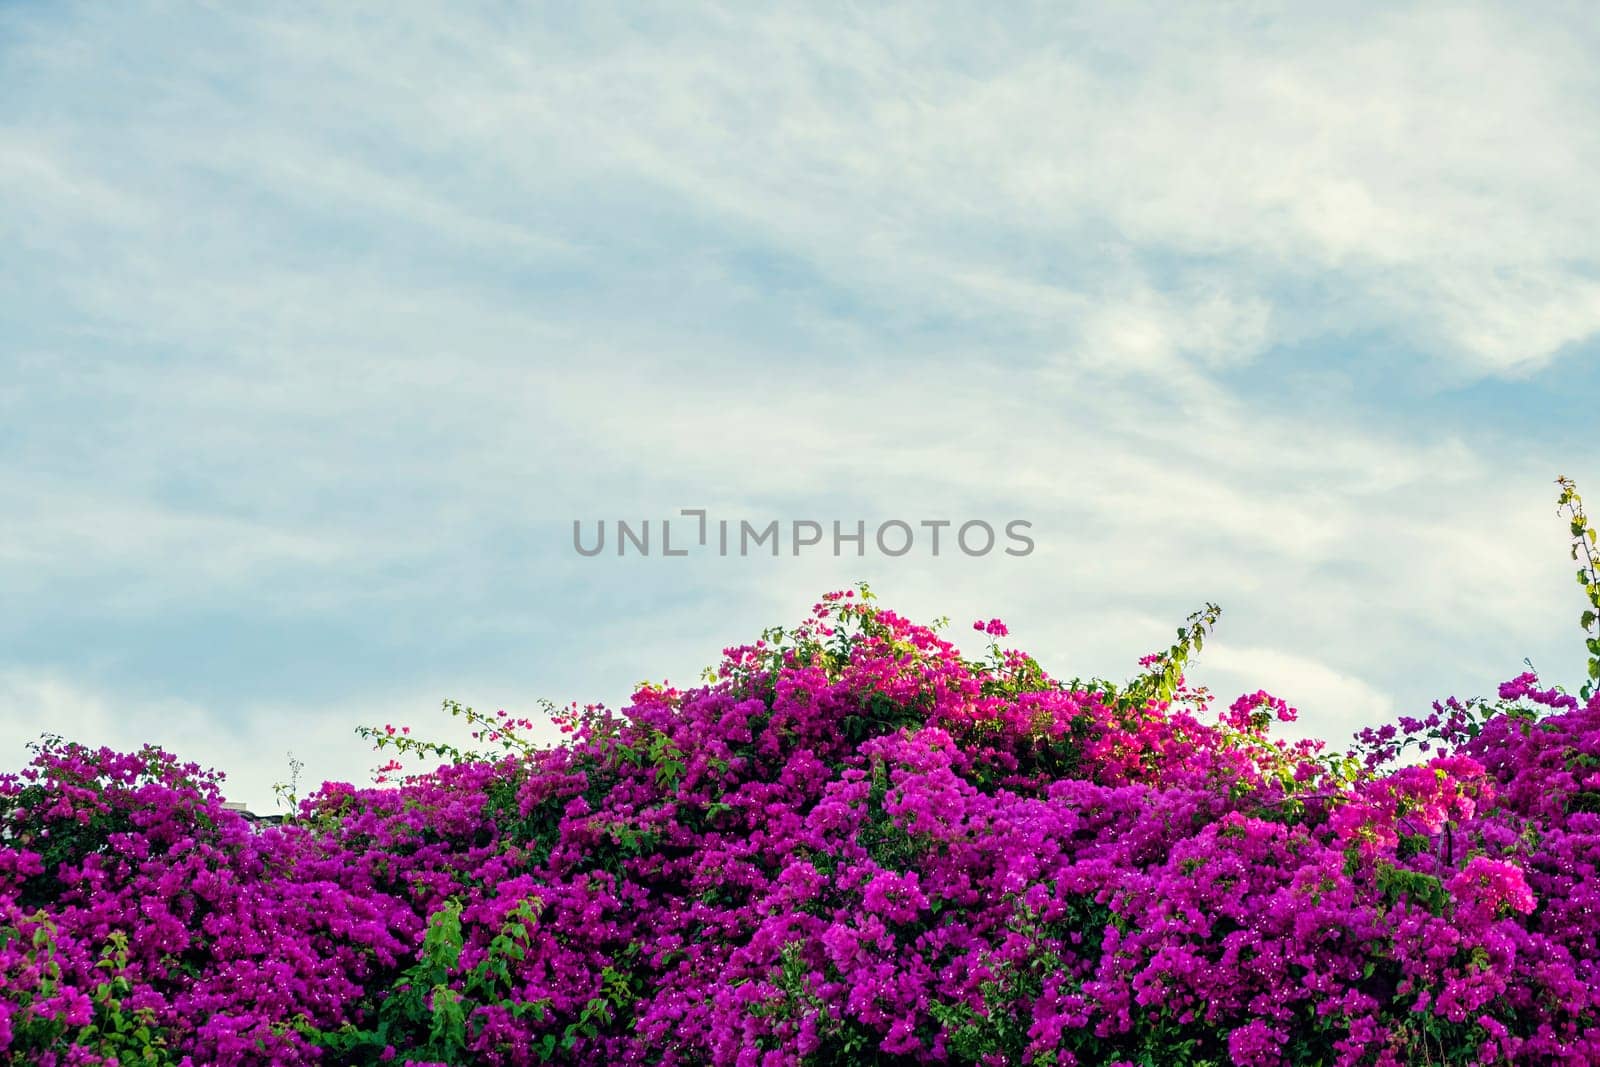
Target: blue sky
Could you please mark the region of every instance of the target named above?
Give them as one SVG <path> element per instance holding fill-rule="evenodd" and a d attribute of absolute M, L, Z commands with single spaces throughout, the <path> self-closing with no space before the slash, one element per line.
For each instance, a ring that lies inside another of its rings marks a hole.
<path fill-rule="evenodd" d="M 774 6 L 89 5 L 12 3 L 0 8 L 0 738 L 6 767 L 42 729 L 121 746 L 150 739 L 228 772 L 231 794 L 264 809 L 293 749 L 312 777 L 363 781 L 375 759 L 352 734 L 358 723 L 437 724 L 441 698 L 528 712 L 539 698 L 620 701 L 638 679 L 692 680 L 722 647 L 801 616 L 818 593 L 862 579 L 913 618 L 999 616 L 1055 673 L 1121 676 L 1207 599 L 1226 612 L 1196 674 L 1227 697 L 1263 686 L 1301 706 L 1303 731 L 1333 738 L 1445 695 L 1485 692 L 1531 657 L 1553 682 L 1580 678 L 1579 608 L 1550 482 L 1567 472 L 1600 499 L 1600 32 L 1582 5 L 1341 6 L 1335 18 L 1296 5 Z M 571 520 L 662 518 L 691 506 L 751 519 L 1027 518 L 1039 547 L 1028 557 L 578 559 Z"/>

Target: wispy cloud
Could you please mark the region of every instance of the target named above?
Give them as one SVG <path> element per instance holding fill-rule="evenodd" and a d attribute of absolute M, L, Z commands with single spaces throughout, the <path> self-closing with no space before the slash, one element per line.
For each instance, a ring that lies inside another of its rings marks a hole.
<path fill-rule="evenodd" d="M 1206 598 L 1225 602 L 1216 676 L 1303 700 L 1309 729 L 1329 732 L 1535 662 L 1566 664 L 1566 582 L 1547 480 L 1594 463 L 1541 405 L 1600 384 L 1600 209 L 1586 191 L 1600 161 L 1600 41 L 1581 10 L 1479 4 L 1319 14 L 1304 10 L 840 7 L 576 10 L 11 6 L 0 19 L 0 601 L 0 711 L 44 705 L 68 733 L 134 738 L 170 726 L 260 789 L 279 768 L 255 722 L 270 711 L 330 753 L 347 752 L 355 714 L 433 708 L 442 697 L 618 699 L 642 675 L 688 680 L 724 644 L 800 612 L 818 590 L 869 576 L 912 615 L 1003 614 L 1058 673 L 1121 673 Z M 1028 517 L 1041 547 L 1030 560 L 582 561 L 565 550 L 571 518 L 660 517 L 691 504 L 779 518 Z"/>

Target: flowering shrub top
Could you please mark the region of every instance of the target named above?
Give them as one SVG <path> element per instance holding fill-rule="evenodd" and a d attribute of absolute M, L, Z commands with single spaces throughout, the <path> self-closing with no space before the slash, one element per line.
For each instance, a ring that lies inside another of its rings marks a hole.
<path fill-rule="evenodd" d="M 0 778 L 0 1055 L 28 1064 L 706 1064 L 747 1067 L 811 1064 L 1304 1065 L 1600 1062 L 1600 694 L 1582 701 L 1520 675 L 1493 702 L 1445 700 L 1426 717 L 1368 732 L 1350 754 L 1270 736 L 1295 710 L 1259 691 L 1214 714 L 1209 693 L 1186 686 L 1182 669 L 1217 616 L 1209 608 L 1129 684 L 1053 680 L 1027 655 L 992 643 L 985 660 L 968 661 L 938 633 L 876 605 L 864 591 L 828 594 L 801 626 L 728 650 L 698 687 L 641 686 L 625 710 L 565 709 L 566 744 L 544 749 L 522 743 L 526 723 L 471 713 L 500 757 L 455 752 L 448 766 L 377 789 L 326 784 L 282 826 L 257 829 L 222 805 L 215 777 L 153 748 L 127 755 L 48 739 L 22 774 Z M 441 749 L 387 729 L 373 736 L 400 754 Z M 976 627 L 995 640 L 1007 633 L 994 619 Z"/>

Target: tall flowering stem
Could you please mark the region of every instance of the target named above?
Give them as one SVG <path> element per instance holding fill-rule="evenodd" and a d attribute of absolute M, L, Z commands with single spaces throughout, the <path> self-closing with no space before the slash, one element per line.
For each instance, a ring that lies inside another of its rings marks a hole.
<path fill-rule="evenodd" d="M 1577 572 L 1577 582 L 1584 588 L 1589 604 L 1581 617 L 1589 658 L 1586 680 L 1581 693 L 1586 699 L 1600 688 L 1600 536 L 1589 523 L 1574 481 L 1562 475 L 1557 481 L 1560 491 L 1557 508 L 1567 516 L 1572 539 L 1571 558 L 1581 564 Z"/>

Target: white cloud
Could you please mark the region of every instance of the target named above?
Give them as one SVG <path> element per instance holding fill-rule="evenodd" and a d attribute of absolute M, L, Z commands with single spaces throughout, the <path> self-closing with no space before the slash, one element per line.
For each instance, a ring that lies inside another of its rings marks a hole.
<path fill-rule="evenodd" d="M 150 171 L 129 183 L 170 231 L 193 209 L 189 188 L 216 175 L 251 193 L 494 253 L 578 262 L 648 236 L 582 211 L 585 200 L 623 192 L 630 203 L 656 202 L 785 253 L 891 314 L 953 314 L 1054 338 L 1078 359 L 1158 366 L 1179 355 L 1206 367 L 1248 359 L 1286 338 L 1350 321 L 1395 330 L 1465 375 L 1523 374 L 1600 329 L 1595 251 L 1600 209 L 1585 192 L 1600 160 L 1599 86 L 1587 38 L 1560 23 L 1487 6 L 1380 11 L 1371 18 L 1188 16 L 1131 11 L 1019 18 L 1013 27 L 951 17 L 916 25 L 901 12 L 755 11 L 688 15 L 667 42 L 624 20 L 562 34 L 536 18 L 429 13 L 427 35 L 404 17 L 313 19 L 302 13 L 222 17 L 219 41 L 284 76 L 267 86 L 238 73 L 251 113 L 223 94 L 197 92 L 191 124 L 141 129 Z M 110 206 L 109 161 L 80 144 L 74 156 L 40 155 L 39 133 L 19 124 L 6 143 L 54 177 L 43 188 L 101 190 L 83 203 Z M 170 247 L 151 262 L 150 290 L 175 293 L 198 266 Z M 1284 293 L 1285 283 L 1316 280 L 1322 307 Z M 224 233 L 250 221 L 228 212 Z M 152 89 L 177 92 L 166 71 Z M 1171 275 L 1152 286 L 1149 262 Z M 262 264 L 238 264 L 253 281 Z"/>
<path fill-rule="evenodd" d="M 64 159 L 64 153 L 36 136 L 25 137 L 0 126 L 0 188 L 13 203 L 29 205 L 30 212 L 15 214 L 0 212 L 0 224 L 25 239 L 47 232 L 52 223 L 70 225 L 88 220 L 101 226 L 126 227 L 141 222 L 146 213 L 143 204 L 119 190 L 113 182 L 83 170 L 76 170 Z"/>
<path fill-rule="evenodd" d="M 964 299 L 1017 315 L 1024 298 L 1032 315 L 1052 328 L 1140 282 L 1121 263 L 1124 254 L 1226 256 L 1228 275 L 1253 287 L 1241 300 L 1270 301 L 1280 278 L 1331 275 L 1347 290 L 1340 307 L 1389 305 L 1396 320 L 1445 359 L 1466 361 L 1474 372 L 1519 371 L 1599 328 L 1588 283 L 1600 213 L 1584 192 L 1600 155 L 1591 58 L 1558 25 L 1488 8 L 1471 11 L 1422 10 L 1334 22 L 1168 19 L 1149 42 L 1122 42 L 1115 67 L 1074 46 L 1127 15 L 986 35 L 976 73 L 929 61 L 945 37 L 924 27 L 900 47 L 888 45 L 897 15 L 846 21 L 787 12 L 696 26 L 669 53 L 624 34 L 616 46 L 564 57 L 531 25 L 512 29 L 513 44 L 473 72 L 453 67 L 453 107 L 476 115 L 468 140 L 497 147 L 499 165 L 525 179 L 547 159 L 516 151 L 515 143 L 581 145 L 566 166 L 666 185 L 697 207 L 760 233 L 859 288 L 949 305 Z M 1007 253 L 1030 242 L 1110 269 L 1055 296 L 1040 290 L 1041 259 Z M 1507 332 L 1504 319 L 1545 320 L 1554 312 L 1560 326 Z M 970 31 L 957 19 L 943 24 L 952 36 Z"/>
<path fill-rule="evenodd" d="M 560 608 L 516 600 L 571 573 L 537 523 L 705 504 L 748 512 L 1018 513 L 1034 519 L 1041 549 L 1030 567 L 836 560 L 686 571 L 728 617 L 651 603 L 663 619 L 586 619 L 540 664 L 582 659 L 623 632 L 646 644 L 612 651 L 604 669 L 694 670 L 719 641 L 797 614 L 816 592 L 872 573 L 907 613 L 1006 612 L 1030 646 L 1060 650 L 1057 670 L 1118 673 L 1204 598 L 1224 600 L 1237 680 L 1258 669 L 1337 718 L 1385 712 L 1399 683 L 1429 684 L 1453 665 L 1548 648 L 1550 595 L 1566 594 L 1546 484 L 1564 441 L 1483 441 L 1482 429 L 1412 412 L 1413 393 L 1358 413 L 1330 398 L 1247 397 L 1239 382 L 1301 342 L 1376 335 L 1394 362 L 1428 356 L 1458 381 L 1532 375 L 1600 330 L 1600 207 L 1587 192 L 1600 163 L 1600 72 L 1592 33 L 1499 8 L 1374 10 L 1369 17 L 1049 9 L 992 20 L 879 9 L 709 9 L 654 26 L 589 11 L 563 29 L 534 15 L 397 8 L 371 19 L 348 10 L 164 15 L 157 40 L 136 9 L 84 8 L 15 50 L 0 103 L 0 225 L 25 239 L 0 275 L 29 284 L 26 306 L 2 308 L 18 342 L 1 356 L 1 580 L 38 617 L 72 578 L 82 615 L 173 611 L 206 596 L 360 627 L 375 598 L 420 616 L 469 604 L 519 618 Z M 111 694 L 17 666 L 5 693 L 132 744 L 150 727 L 178 723 L 223 765 L 237 741 L 191 704 Z M 436 699 L 410 662 L 369 665 L 362 714 Z M 314 721 L 261 697 L 250 711 L 320 738 Z M 595 571 L 592 587 L 631 605 L 633 577 Z M 331 729 L 347 742 L 352 710 L 326 708 Z"/>

